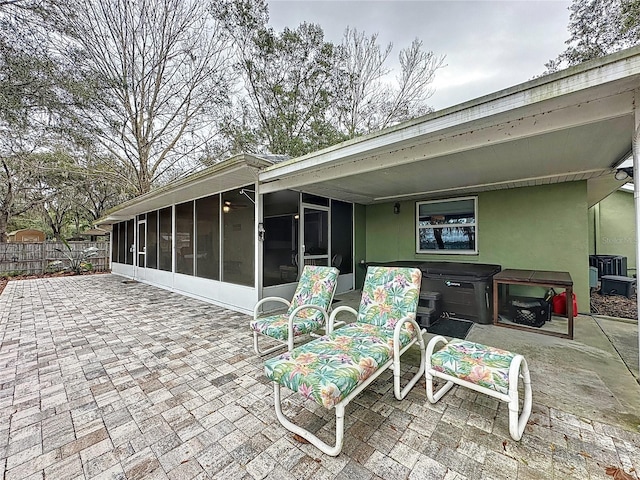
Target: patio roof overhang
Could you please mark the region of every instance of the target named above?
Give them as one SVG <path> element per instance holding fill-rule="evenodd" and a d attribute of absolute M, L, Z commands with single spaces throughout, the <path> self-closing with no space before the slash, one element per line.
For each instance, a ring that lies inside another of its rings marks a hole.
<path fill-rule="evenodd" d="M 365 204 L 379 203 L 399 199 L 425 199 L 477 193 L 485 191 L 581 180 L 587 180 L 589 206 L 593 205 L 624 183 L 612 178 L 616 167 L 630 156 L 635 125 L 634 108 L 636 97 L 640 98 L 640 46 L 630 49 L 488 95 L 358 139 L 266 168 L 259 175 L 261 194 L 286 189 L 296 189 L 315 194 Z"/>
<path fill-rule="evenodd" d="M 118 206 L 97 222 L 97 225 L 111 224 L 131 219 L 142 213 L 162 208 L 171 205 L 255 183 L 259 169 L 272 165 L 271 161 L 248 154 L 241 154 L 219 163 L 196 173 L 140 196 Z"/>

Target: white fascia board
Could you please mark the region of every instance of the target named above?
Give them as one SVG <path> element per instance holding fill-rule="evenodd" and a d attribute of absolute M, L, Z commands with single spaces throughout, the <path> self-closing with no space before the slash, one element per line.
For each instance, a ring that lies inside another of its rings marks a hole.
<path fill-rule="evenodd" d="M 599 59 L 489 95 L 477 99 L 454 107 L 430 114 L 419 119 L 390 128 L 362 138 L 356 139 L 295 159 L 272 166 L 259 173 L 260 182 L 268 182 L 301 172 L 362 156 L 375 154 L 377 150 L 386 151 L 402 148 L 403 144 L 414 142 L 420 138 L 434 133 L 491 117 L 588 89 L 631 77 L 640 75 L 640 46 Z M 619 93 L 620 89 L 613 86 L 609 95 Z M 623 90 L 631 90 L 633 82 L 628 82 L 629 86 L 624 85 Z M 556 103 L 558 109 L 563 107 Z"/>

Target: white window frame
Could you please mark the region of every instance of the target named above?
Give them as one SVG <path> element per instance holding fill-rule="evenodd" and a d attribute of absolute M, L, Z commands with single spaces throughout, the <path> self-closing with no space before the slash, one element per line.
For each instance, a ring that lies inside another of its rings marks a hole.
<path fill-rule="evenodd" d="M 421 254 L 434 254 L 457 255 L 478 255 L 478 196 L 470 196 L 468 197 L 463 197 L 446 199 L 429 201 L 420 201 L 416 202 L 416 206 L 415 213 L 416 253 Z M 475 234 L 474 250 L 467 249 L 463 250 L 449 249 L 420 249 L 420 233 L 421 229 L 431 229 L 447 227 L 452 225 L 443 224 L 442 226 L 420 226 L 420 206 L 425 204 L 448 203 L 452 203 L 464 201 L 468 201 L 473 199 L 474 209 L 474 222 L 470 224 L 464 224 L 465 227 L 473 227 Z"/>

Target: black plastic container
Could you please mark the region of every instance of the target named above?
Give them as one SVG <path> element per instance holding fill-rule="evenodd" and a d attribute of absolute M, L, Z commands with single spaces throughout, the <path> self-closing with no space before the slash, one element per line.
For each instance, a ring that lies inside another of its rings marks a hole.
<path fill-rule="evenodd" d="M 471 320 L 477 323 L 484 324 L 492 324 L 492 314 L 493 276 L 501 271 L 501 266 L 492 264 L 481 264 L 446 262 L 425 262 L 420 267 L 423 273 L 422 290 L 435 291 L 442 294 L 442 308 L 450 317 Z"/>
<path fill-rule="evenodd" d="M 510 319 L 514 322 L 523 325 L 535 327 L 542 327 L 547 321 L 551 320 L 552 304 L 543 299 L 532 297 L 521 297 L 511 296 L 508 301 Z"/>
<path fill-rule="evenodd" d="M 627 277 L 627 257 L 619 255 L 589 255 L 589 265 L 598 269 L 598 278 L 609 275 L 623 276 Z"/>
<path fill-rule="evenodd" d="M 610 275 L 606 275 L 602 277 L 601 288 L 601 293 L 604 295 L 623 295 L 629 298 L 633 295 L 636 282 L 636 279 L 631 277 Z"/>
<path fill-rule="evenodd" d="M 442 314 L 442 296 L 439 292 L 425 291 L 421 290 L 419 300 L 417 311 L 417 316 L 418 322 L 421 326 L 426 328 L 431 326 L 434 322 L 440 318 Z"/>
<path fill-rule="evenodd" d="M 486 324 L 492 323 L 493 300 L 493 276 L 502 270 L 500 265 L 450 262 L 421 262 L 415 261 L 368 262 L 366 266 L 385 266 L 416 267 L 422 270 L 422 280 L 421 291 L 436 292 L 441 293 L 442 303 L 442 311 L 451 317 L 471 320 L 477 323 Z"/>

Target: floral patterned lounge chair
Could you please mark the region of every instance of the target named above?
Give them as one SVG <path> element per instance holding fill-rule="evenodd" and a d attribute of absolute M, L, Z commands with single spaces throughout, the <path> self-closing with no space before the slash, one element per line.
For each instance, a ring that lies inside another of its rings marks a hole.
<path fill-rule="evenodd" d="M 278 419 L 284 427 L 306 439 L 326 454 L 334 456 L 340 453 L 343 441 L 345 407 L 354 398 L 388 368 L 393 367 L 395 396 L 399 400 L 403 399 L 423 374 L 425 366 L 425 349 L 421 330 L 415 320 L 421 281 L 421 270 L 408 268 L 370 267 L 367 272 L 358 313 L 349 306 L 341 306 L 332 311 L 328 325 L 328 334 L 265 362 L 265 375 L 274 382 L 275 409 Z M 328 409 L 335 407 L 336 415 L 335 446 L 329 445 L 309 431 L 291 422 L 282 412 L 280 386 L 301 393 L 305 398 L 314 400 Z M 400 384 L 400 357 L 416 341 L 420 345 L 421 359 L 418 371 L 402 390 Z M 353 314 L 356 321 L 333 331 L 333 323 L 337 314 L 345 310 Z"/>
<path fill-rule="evenodd" d="M 339 270 L 333 267 L 315 266 L 305 265 L 291 303 L 281 297 L 266 297 L 259 301 L 254 308 L 254 320 L 249 323 L 254 335 L 254 350 L 260 356 L 282 348 L 281 344 L 277 345 L 266 350 L 260 350 L 258 343 L 258 335 L 262 334 L 279 341 L 288 346 L 288 350 L 292 350 L 295 337 L 314 332 L 327 325 L 328 315 L 336 289 Z M 287 305 L 288 309 L 286 313 L 261 317 L 259 315 L 262 305 L 268 302 L 277 302 Z"/>

